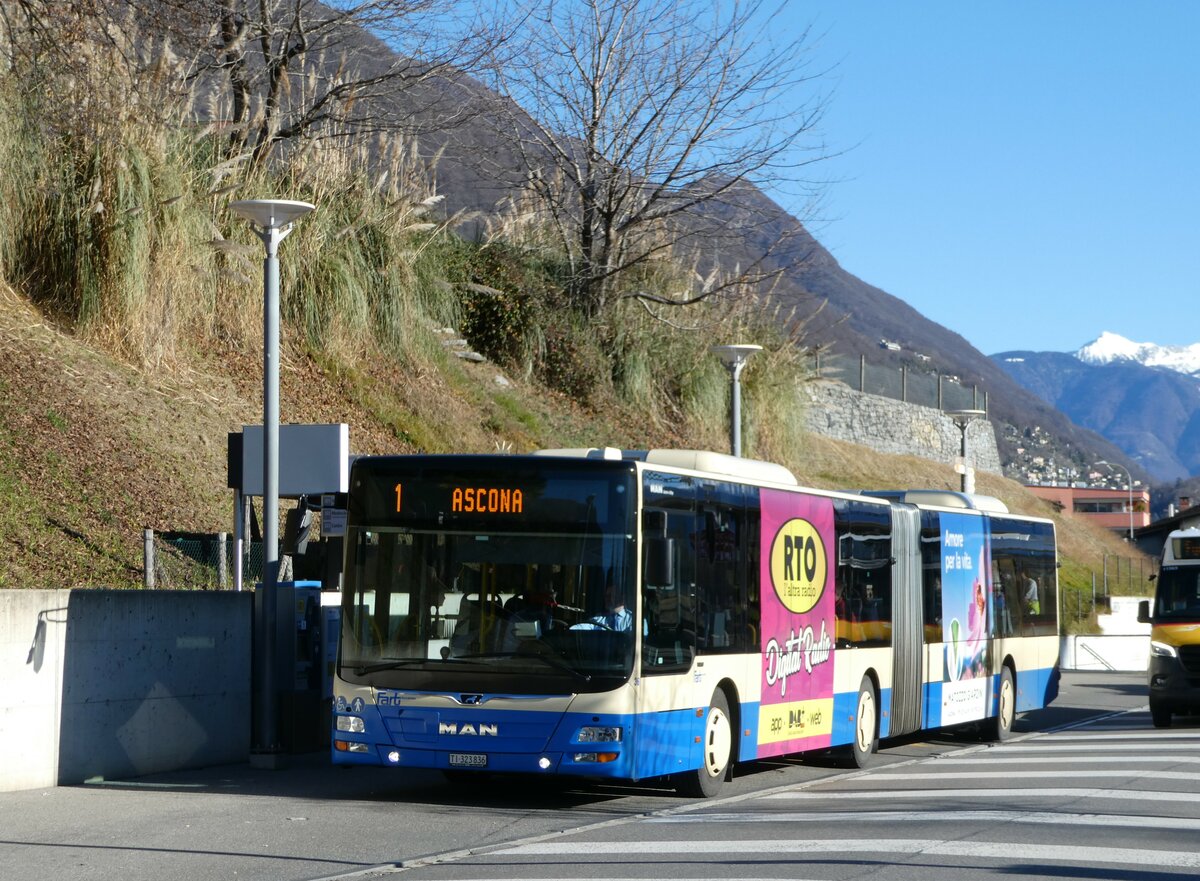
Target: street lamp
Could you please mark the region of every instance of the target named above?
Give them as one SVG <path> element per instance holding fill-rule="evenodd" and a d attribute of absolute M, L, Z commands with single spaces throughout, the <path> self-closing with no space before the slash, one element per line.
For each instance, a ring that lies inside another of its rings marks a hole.
<path fill-rule="evenodd" d="M 1129 539 L 1131 543 L 1134 541 L 1134 513 L 1132 497 L 1132 478 L 1128 469 L 1124 466 L 1117 463 L 1112 463 L 1105 460 L 1100 460 L 1093 464 L 1100 466 L 1105 466 L 1111 469 L 1118 468 L 1124 471 L 1127 478 L 1127 485 L 1128 497 Z"/>
<path fill-rule="evenodd" d="M 714 345 L 710 350 L 715 353 L 730 372 L 732 385 L 731 423 L 730 430 L 732 455 L 741 457 L 740 374 L 750 356 L 762 350 L 762 346 L 753 344 Z"/>
<path fill-rule="evenodd" d="M 975 409 L 960 409 L 962 410 L 945 411 L 959 429 L 961 434 L 960 456 L 962 460 L 961 491 L 968 494 L 974 492 L 974 471 L 968 464 L 967 456 L 968 452 L 967 436 L 969 424 L 977 419 L 986 416 L 986 411 Z"/>
<path fill-rule="evenodd" d="M 265 245 L 264 273 L 263 510 L 264 567 L 260 608 L 262 612 L 259 675 L 259 743 L 255 745 L 260 754 L 270 755 L 278 752 L 275 689 L 276 588 L 278 579 L 279 453 L 279 278 L 278 245 L 292 230 L 295 221 L 315 209 L 312 204 L 298 201 L 265 199 L 233 201 L 230 205 L 231 211 L 252 223 L 252 229 Z"/>

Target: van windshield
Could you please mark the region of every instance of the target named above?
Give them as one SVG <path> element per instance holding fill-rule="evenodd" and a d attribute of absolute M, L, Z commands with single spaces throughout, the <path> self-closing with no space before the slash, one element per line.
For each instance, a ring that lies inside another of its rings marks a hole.
<path fill-rule="evenodd" d="M 1193 621 L 1200 620 L 1200 566 L 1166 566 L 1160 571 L 1156 593 L 1156 604 L 1155 619 L 1159 621 Z"/>

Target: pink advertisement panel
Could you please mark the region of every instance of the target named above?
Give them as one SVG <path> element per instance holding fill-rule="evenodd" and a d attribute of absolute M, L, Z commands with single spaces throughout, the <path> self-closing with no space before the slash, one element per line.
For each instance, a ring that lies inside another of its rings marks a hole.
<path fill-rule="evenodd" d="M 766 757 L 828 746 L 831 741 L 833 700 L 833 648 L 836 630 L 833 582 L 837 560 L 833 523 L 833 508 L 831 499 L 762 489 L 761 610 L 762 694 L 759 712 L 758 757 Z"/>

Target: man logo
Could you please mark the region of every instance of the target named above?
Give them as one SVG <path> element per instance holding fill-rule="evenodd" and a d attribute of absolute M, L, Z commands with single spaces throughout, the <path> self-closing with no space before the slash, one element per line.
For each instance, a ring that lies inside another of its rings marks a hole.
<path fill-rule="evenodd" d="M 461 725 L 453 722 L 439 722 L 439 735 L 498 736 L 498 724 L 492 724 L 482 723 L 478 725 L 467 723 Z"/>
<path fill-rule="evenodd" d="M 827 577 L 827 558 L 824 543 L 815 526 L 807 520 L 793 517 L 780 528 L 772 544 L 770 562 L 771 581 L 782 604 L 793 613 L 802 614 L 814 608 L 824 591 Z"/>

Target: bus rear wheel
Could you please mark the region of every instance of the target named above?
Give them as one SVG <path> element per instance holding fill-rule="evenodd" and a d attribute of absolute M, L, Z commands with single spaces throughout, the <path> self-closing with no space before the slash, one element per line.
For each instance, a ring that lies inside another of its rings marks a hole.
<path fill-rule="evenodd" d="M 696 798 L 710 798 L 716 796 L 721 789 L 732 761 L 733 751 L 733 731 L 727 698 L 722 690 L 718 689 L 713 695 L 705 719 L 703 735 L 702 763 L 698 769 L 676 775 L 676 790 L 683 796 Z"/>
<path fill-rule="evenodd" d="M 878 747 L 878 709 L 873 682 L 869 676 L 863 676 L 856 703 L 854 735 L 850 753 L 851 766 L 861 769 L 869 765 Z"/>
<path fill-rule="evenodd" d="M 1000 742 L 1009 740 L 1012 735 L 1012 727 L 1015 717 L 1015 684 L 1011 668 L 1006 665 L 1002 667 L 997 690 L 997 715 L 992 722 L 990 733 L 993 740 Z"/>

